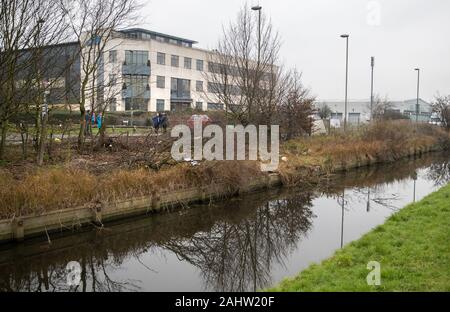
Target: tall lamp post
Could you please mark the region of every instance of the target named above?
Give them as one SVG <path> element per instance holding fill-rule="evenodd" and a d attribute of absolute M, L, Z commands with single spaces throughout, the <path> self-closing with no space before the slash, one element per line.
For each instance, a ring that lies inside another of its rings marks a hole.
<path fill-rule="evenodd" d="M 374 73 L 375 61 L 375 57 L 371 57 L 371 98 L 370 115 L 370 119 L 372 122 L 373 118 L 373 114 L 374 96 Z"/>
<path fill-rule="evenodd" d="M 349 36 L 348 34 L 344 34 L 340 37 L 346 39 L 346 75 L 345 94 L 345 107 L 344 126 L 344 131 L 348 130 L 347 129 L 347 125 L 348 105 L 348 81 L 349 61 Z"/>
<path fill-rule="evenodd" d="M 417 95 L 416 112 L 416 123 L 420 122 L 419 121 L 420 105 L 419 99 L 420 95 L 420 68 L 415 68 L 415 72 L 416 70 L 418 75 L 417 78 Z"/>
<path fill-rule="evenodd" d="M 253 11 L 257 11 L 258 13 L 258 65 L 259 67 L 261 56 L 261 22 L 262 6 L 258 5 L 257 6 L 253 6 L 252 9 Z"/>

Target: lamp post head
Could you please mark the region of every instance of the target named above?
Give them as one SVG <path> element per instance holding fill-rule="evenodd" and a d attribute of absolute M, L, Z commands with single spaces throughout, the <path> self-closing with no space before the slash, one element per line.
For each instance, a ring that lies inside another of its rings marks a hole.
<path fill-rule="evenodd" d="M 251 9 L 255 11 L 259 11 L 263 8 L 261 6 L 257 5 L 258 6 L 253 6 Z"/>
<path fill-rule="evenodd" d="M 416 68 L 413 70 L 417 71 L 420 71 L 420 68 Z"/>
<path fill-rule="evenodd" d="M 44 19 L 40 19 L 36 22 L 39 24 L 44 24 L 45 22 L 45 20 Z"/>
<path fill-rule="evenodd" d="M 349 35 L 348 34 L 344 34 L 339 37 L 343 38 L 349 38 Z"/>

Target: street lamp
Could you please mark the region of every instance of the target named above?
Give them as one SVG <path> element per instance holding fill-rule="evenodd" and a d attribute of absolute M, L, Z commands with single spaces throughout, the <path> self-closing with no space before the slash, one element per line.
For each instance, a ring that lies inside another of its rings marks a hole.
<path fill-rule="evenodd" d="M 258 5 L 257 6 L 253 6 L 252 9 L 253 11 L 257 11 L 258 13 L 258 65 L 260 64 L 261 52 L 261 20 L 262 6 Z"/>
<path fill-rule="evenodd" d="M 420 106 L 419 98 L 420 96 L 420 68 L 415 68 L 415 72 L 416 70 L 418 75 L 417 82 L 417 95 L 416 112 L 416 122 L 417 124 L 419 120 Z"/>
<path fill-rule="evenodd" d="M 348 76 L 349 64 L 348 66 L 349 60 L 349 36 L 348 34 L 344 34 L 340 37 L 346 39 L 346 76 L 345 103 L 345 107 L 344 126 L 344 131 L 348 130 L 347 129 L 347 124 L 348 104 Z"/>

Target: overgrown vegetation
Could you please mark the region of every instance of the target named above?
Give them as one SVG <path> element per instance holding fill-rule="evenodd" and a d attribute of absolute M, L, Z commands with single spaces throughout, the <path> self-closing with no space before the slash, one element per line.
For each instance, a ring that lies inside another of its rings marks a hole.
<path fill-rule="evenodd" d="M 256 163 L 241 161 L 243 162 L 217 162 L 205 163 L 194 167 L 189 164 L 182 164 L 160 171 L 150 171 L 144 168 L 132 170 L 119 170 L 99 174 L 95 174 L 87 170 L 62 167 L 39 169 L 22 177 L 19 181 L 10 173 L 5 170 L 1 171 L 0 184 L 0 218 L 9 218 L 42 213 L 52 210 L 104 203 L 140 196 L 154 195 L 190 187 L 214 187 L 227 188 L 231 192 L 246 184 L 251 179 L 262 175 Z"/>
<path fill-rule="evenodd" d="M 448 246 L 448 238 L 450 234 L 450 184 L 439 191 L 429 196 L 422 201 L 405 208 L 390 218 L 385 224 L 378 227 L 358 241 L 352 243 L 319 265 L 313 265 L 298 276 L 283 282 L 271 291 L 295 292 L 349 291 L 450 291 L 450 250 Z M 367 282 L 367 264 L 372 261 L 378 261 L 381 265 L 381 286 L 369 286 Z"/>
<path fill-rule="evenodd" d="M 31 160 L 21 160 L 19 147 L 8 149 L 9 163 L 0 164 L 0 218 L 9 218 L 58 209 L 95 204 L 101 202 L 106 203 L 138 196 L 152 195 L 184 188 L 225 185 L 231 192 L 246 184 L 252 179 L 263 175 L 258 162 L 224 162 L 176 163 L 170 156 L 171 141 L 167 134 L 162 136 L 132 137 L 119 134 L 107 149 L 95 150 L 88 154 L 80 156 L 77 152 L 76 139 L 63 144 L 57 142 L 45 167 L 37 168 Z M 442 128 L 429 125 L 415 125 L 408 122 L 395 122 L 391 121 L 364 126 L 358 130 L 321 137 L 307 137 L 299 138 L 283 143 L 281 147 L 283 160 L 279 169 L 285 185 L 290 186 L 301 183 L 317 184 L 339 165 L 369 158 L 380 162 L 399 159 L 408 150 L 435 146 L 449 141 L 449 136 Z"/>
<path fill-rule="evenodd" d="M 338 166 L 345 167 L 353 163 L 360 161 L 384 162 L 396 160 L 403 157 L 407 151 L 436 146 L 446 147 L 450 141 L 449 135 L 441 128 L 425 124 L 414 124 L 408 121 L 381 121 L 365 125 L 353 131 L 345 132 L 335 132 L 328 136 L 315 137 L 292 140 L 282 145 L 282 153 L 286 161 L 281 163 L 280 170 L 285 184 L 292 185 L 303 181 L 305 176 L 314 176 L 318 177 L 317 172 L 321 174 L 325 171 L 332 171 Z"/>

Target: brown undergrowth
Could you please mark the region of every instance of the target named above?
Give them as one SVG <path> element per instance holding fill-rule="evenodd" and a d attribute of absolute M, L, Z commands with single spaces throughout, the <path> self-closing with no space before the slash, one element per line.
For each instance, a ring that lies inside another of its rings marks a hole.
<path fill-rule="evenodd" d="M 0 179 L 0 218 L 4 219 L 34 214 L 40 214 L 48 211 L 81 206 L 99 202 L 106 203 L 141 196 L 148 196 L 193 187 L 218 186 L 222 189 L 226 188 L 231 192 L 236 191 L 251 179 L 262 175 L 256 162 L 217 162 L 203 163 L 197 166 L 189 164 L 182 164 L 157 172 L 146 169 L 125 170 L 121 169 L 112 172 L 96 175 L 86 170 L 61 167 L 48 168 L 34 172 L 18 180 L 11 174 L 3 171 Z"/>
<path fill-rule="evenodd" d="M 180 163 L 168 166 L 158 171 L 145 167 L 130 168 L 121 166 L 111 161 L 108 170 L 91 170 L 89 166 L 75 166 L 71 163 L 56 164 L 39 169 L 28 167 L 20 172 L 7 168 L 0 169 L 0 219 L 4 219 L 34 214 L 40 214 L 48 211 L 101 203 L 107 203 L 136 197 L 153 195 L 188 188 L 214 187 L 231 194 L 258 177 L 264 176 L 258 162 L 243 161 L 205 162 L 195 165 L 188 163 Z M 296 139 L 282 144 L 281 151 L 283 158 L 279 170 L 284 185 L 291 186 L 301 183 L 312 184 L 320 183 L 340 166 L 363 159 L 370 159 L 380 162 L 396 160 L 404 156 L 406 151 L 428 148 L 450 141 L 448 133 L 437 127 L 426 125 L 417 126 L 408 122 L 397 121 L 372 124 L 346 133 L 339 132 L 328 136 Z"/>

